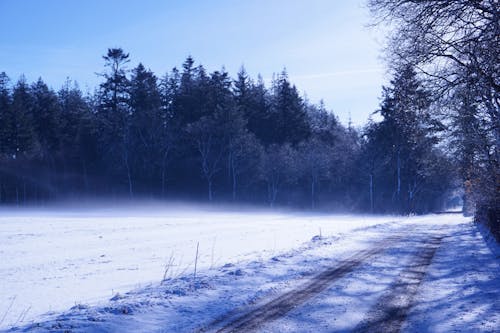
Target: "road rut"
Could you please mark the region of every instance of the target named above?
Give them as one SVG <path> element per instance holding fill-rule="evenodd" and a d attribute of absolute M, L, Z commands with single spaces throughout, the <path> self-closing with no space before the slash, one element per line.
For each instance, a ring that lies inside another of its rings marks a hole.
<path fill-rule="evenodd" d="M 206 327 L 200 330 L 200 332 L 218 332 L 222 333 L 233 332 L 253 332 L 258 330 L 261 326 L 284 316 L 290 311 L 316 296 L 328 288 L 334 282 L 352 271 L 372 257 L 383 252 L 392 245 L 398 242 L 402 239 L 409 236 L 401 234 L 385 238 L 377 242 L 370 248 L 359 252 L 316 275 L 308 281 L 297 288 L 287 292 L 264 304 L 243 314 L 234 315 L 230 314 L 213 322 Z"/>
<path fill-rule="evenodd" d="M 382 296 L 364 319 L 353 332 L 375 332 L 386 333 L 399 332 L 406 318 L 408 313 L 415 301 L 415 297 L 419 287 L 425 276 L 426 271 L 442 241 L 443 236 L 435 236 L 425 242 L 412 261 L 404 270 L 394 284 L 389 288 L 387 293 Z"/>

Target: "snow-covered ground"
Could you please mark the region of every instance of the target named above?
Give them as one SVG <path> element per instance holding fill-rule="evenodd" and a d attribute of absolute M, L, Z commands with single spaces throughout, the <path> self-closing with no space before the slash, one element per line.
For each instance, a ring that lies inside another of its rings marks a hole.
<path fill-rule="evenodd" d="M 285 212 L 238 210 L 225 211 L 205 208 L 148 206 L 134 208 L 78 210 L 0 211 L 0 330 L 14 326 L 37 331 L 55 330 L 92 331 L 185 332 L 212 326 L 211 322 L 230 313 L 246 311 L 287 290 L 295 288 L 319 271 L 389 235 L 409 232 L 413 237 L 390 248 L 382 255 L 368 262 L 335 283 L 326 292 L 293 311 L 287 316 L 269 324 L 266 331 L 316 331 L 348 330 L 355 327 L 411 259 L 420 240 L 433 233 L 446 233 L 452 236 L 444 240 L 422 286 L 422 302 L 410 314 L 407 329 L 411 331 L 433 331 L 467 327 L 493 331 L 499 319 L 499 309 L 496 300 L 500 299 L 498 258 L 488 248 L 469 220 L 456 215 L 446 215 L 408 218 L 326 215 Z M 197 243 L 199 247 L 196 278 L 194 272 Z M 166 280 L 161 284 L 167 267 Z"/>

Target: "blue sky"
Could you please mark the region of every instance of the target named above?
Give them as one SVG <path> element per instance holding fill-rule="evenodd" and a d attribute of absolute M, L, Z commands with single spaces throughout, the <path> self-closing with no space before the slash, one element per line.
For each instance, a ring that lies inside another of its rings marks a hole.
<path fill-rule="evenodd" d="M 197 63 L 202 63 L 210 72 L 223 66 L 234 76 L 242 64 L 254 78 L 260 73 L 266 80 L 286 67 L 291 80 L 313 103 L 323 99 L 327 107 L 337 114 L 343 123 L 347 123 L 350 114 L 355 125 L 365 124 L 370 113 L 378 108 L 381 85 L 387 81 L 383 62 L 380 58 L 383 33 L 365 27 L 370 18 L 362 0 L 251 0 L 177 1 L 145 0 L 141 1 L 111 0 L 0 0 L 0 71 L 4 71 L 15 81 L 23 72 L 30 82 L 40 77 L 57 90 L 68 77 L 77 81 L 84 90 L 92 90 L 102 80 L 95 73 L 103 71 L 102 56 L 109 47 L 121 47 L 130 54 L 132 67 L 141 62 L 160 76 L 175 66 L 179 67 L 188 55 L 192 55 Z"/>

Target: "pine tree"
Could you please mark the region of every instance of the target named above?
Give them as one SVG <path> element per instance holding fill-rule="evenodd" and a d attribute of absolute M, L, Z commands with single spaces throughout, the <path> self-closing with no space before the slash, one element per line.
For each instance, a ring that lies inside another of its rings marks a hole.
<path fill-rule="evenodd" d="M 161 122 L 162 126 L 161 143 L 162 150 L 161 163 L 161 190 L 162 196 L 166 196 L 167 174 L 167 169 L 174 159 L 175 151 L 177 147 L 181 143 L 180 139 L 182 130 L 178 112 L 179 111 L 177 105 L 180 87 L 180 72 L 174 67 L 169 75 L 167 74 L 160 82 L 159 87 L 161 98 Z"/>
<path fill-rule="evenodd" d="M 146 70 L 141 63 L 132 72 L 132 76 L 130 82 L 130 100 L 129 100 L 131 112 L 131 143 L 132 147 L 131 151 L 134 156 L 132 164 L 136 167 L 135 173 L 140 180 L 150 188 L 154 188 L 160 177 L 162 161 L 166 152 L 170 147 L 164 145 L 169 143 L 164 140 L 164 120 L 162 116 L 162 100 L 156 77 L 150 70 Z"/>
<path fill-rule="evenodd" d="M 12 158 L 16 159 L 18 155 L 25 155 L 34 153 L 35 149 L 38 145 L 38 141 L 35 132 L 33 116 L 33 99 L 28 85 L 23 75 L 14 87 L 12 95 L 12 102 L 11 106 L 8 110 L 6 117 L 8 125 L 7 130 L 7 151 Z"/>
<path fill-rule="evenodd" d="M 42 153 L 45 157 L 52 158 L 49 156 L 59 151 L 60 129 L 60 112 L 59 105 L 56 93 L 45 84 L 41 78 L 39 78 L 36 83 L 31 86 L 31 93 L 33 97 L 33 110 L 32 108 L 35 131 L 41 147 Z"/>
<path fill-rule="evenodd" d="M 272 135 L 272 130 L 269 125 L 269 97 L 262 78 L 260 75 L 256 84 L 251 80 L 243 67 L 242 67 L 238 73 L 237 78 L 234 82 L 234 88 L 233 90 L 236 106 L 246 121 L 246 127 L 260 142 L 266 145 L 270 143 L 270 138 Z"/>
<path fill-rule="evenodd" d="M 5 72 L 1 72 L 0 75 L 0 165 L 5 163 L 9 160 L 8 151 L 9 153 L 8 145 L 9 135 L 9 131 L 12 127 L 9 118 L 9 110 L 11 106 L 11 95 L 9 85 L 9 78 Z M 0 204 L 4 201 L 6 186 L 3 182 L 7 183 L 7 180 L 4 181 L 4 178 L 7 179 L 10 177 L 8 175 L 4 176 L 3 174 L 4 172 L 0 166 Z"/>
<path fill-rule="evenodd" d="M 129 61 L 129 55 L 120 48 L 113 49 L 108 49 L 107 55 L 103 56 L 107 70 L 109 71 L 102 74 L 105 80 L 100 86 L 99 95 L 99 100 L 98 115 L 101 145 L 104 162 L 111 174 L 118 172 L 120 179 L 124 173 L 128 187 L 129 196 L 133 197 L 133 187 L 132 172 L 130 162 L 131 137 L 130 128 L 130 111 L 128 106 L 129 92 L 129 81 L 126 75 L 126 65 Z"/>
<path fill-rule="evenodd" d="M 288 75 L 285 69 L 281 74 L 277 76 L 273 83 L 273 94 L 270 115 L 269 119 L 272 125 L 273 131 L 271 135 L 271 139 L 273 143 L 282 144 L 287 143 L 296 144 L 309 136 L 310 131 L 303 102 L 299 95 L 295 86 L 292 86 L 288 79 Z"/>
<path fill-rule="evenodd" d="M 440 193 L 434 193 L 426 198 L 423 193 L 431 187 L 439 170 L 434 167 L 434 163 L 446 163 L 443 156 L 436 154 L 434 148 L 438 141 L 437 133 L 442 127 L 430 114 L 430 100 L 428 92 L 424 89 L 415 72 L 411 66 L 406 66 L 396 73 L 390 87 L 384 87 L 380 113 L 383 117 L 383 121 L 368 132 L 370 144 L 381 145 L 386 155 L 387 168 L 383 172 L 385 176 L 378 176 L 384 185 L 379 186 L 379 193 L 384 196 L 382 200 L 386 206 L 394 207 L 398 213 L 414 213 L 429 209 L 429 202 L 439 197 Z M 446 177 L 442 180 L 444 189 L 449 185 L 450 180 Z M 371 159 L 373 163 L 371 170 L 377 169 L 375 159 Z M 389 192 L 391 205 L 387 205 L 389 198 Z"/>
<path fill-rule="evenodd" d="M 60 141 L 64 167 L 69 172 L 81 175 L 81 182 L 71 185 L 79 186 L 88 192 L 90 188 L 89 173 L 91 168 L 95 166 L 97 158 L 97 132 L 95 115 L 88 100 L 83 95 L 76 82 L 72 83 L 69 79 L 58 92 L 58 99 L 60 106 Z"/>
<path fill-rule="evenodd" d="M 190 55 L 183 64 L 183 70 L 180 76 L 180 84 L 174 101 L 176 116 L 179 121 L 181 126 L 183 126 L 196 121 L 202 116 L 207 114 L 204 110 L 204 103 L 206 100 L 204 95 L 208 86 L 208 78 L 202 65 L 195 67 L 193 58 Z"/>
<path fill-rule="evenodd" d="M 0 131 L 0 155 L 3 154 L 8 153 L 8 148 L 9 130 L 12 125 L 9 121 L 9 109 L 11 105 L 11 95 L 9 87 L 9 78 L 5 72 L 1 72 L 0 75 Z"/>

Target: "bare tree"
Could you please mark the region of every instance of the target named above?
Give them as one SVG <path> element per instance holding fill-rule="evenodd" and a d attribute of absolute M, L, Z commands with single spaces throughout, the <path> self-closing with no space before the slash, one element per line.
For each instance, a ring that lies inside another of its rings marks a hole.
<path fill-rule="evenodd" d="M 326 144 L 315 138 L 310 138 L 310 139 L 300 144 L 298 152 L 300 164 L 298 167 L 307 180 L 310 186 L 310 191 L 311 209 L 315 209 L 316 205 L 316 193 L 317 193 L 320 181 L 328 177 L 332 160 L 332 150 Z"/>
<path fill-rule="evenodd" d="M 283 184 L 290 181 L 295 177 L 296 163 L 296 152 L 289 144 L 281 145 L 272 144 L 262 153 L 260 167 L 260 177 L 266 182 L 268 191 L 268 201 L 271 207 L 275 205 L 278 194 Z"/>
<path fill-rule="evenodd" d="M 220 163 L 223 153 L 223 145 L 221 132 L 216 121 L 213 117 L 204 116 L 195 122 L 188 125 L 187 127 L 187 131 L 191 136 L 199 154 L 200 160 L 200 164 L 203 177 L 206 179 L 208 188 L 208 198 L 211 202 L 213 198 L 213 181 L 215 174 L 219 171 Z"/>
<path fill-rule="evenodd" d="M 481 93 L 477 96 L 483 103 L 491 126 L 494 131 L 498 155 L 500 119 L 500 1 L 496 0 L 379 0 L 369 0 L 369 6 L 378 22 L 389 22 L 394 28 L 387 48 L 391 63 L 408 62 L 425 74 L 429 81 L 434 84 L 435 90 L 443 96 L 455 87 L 469 83 L 472 78 L 476 85 L 482 87 Z"/>

